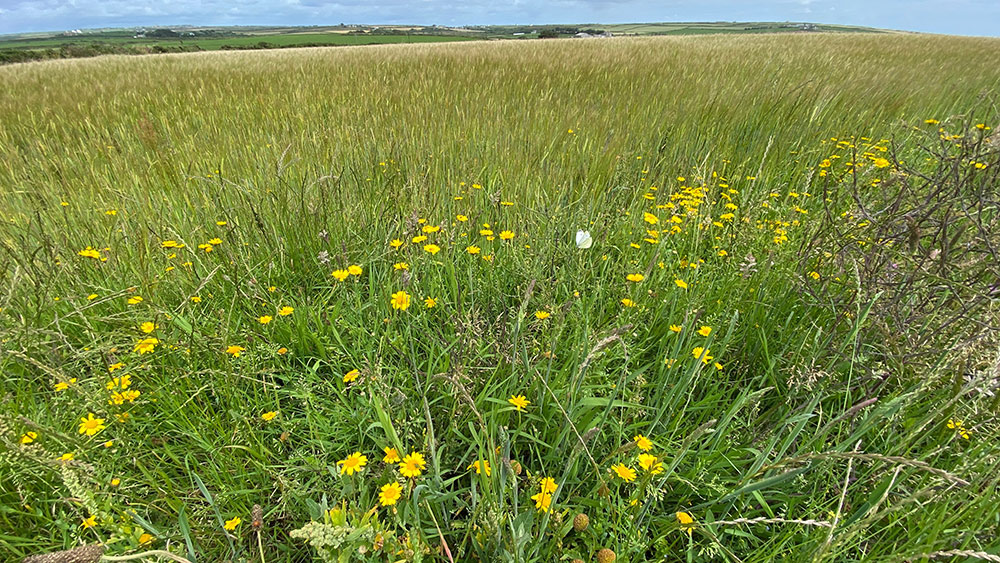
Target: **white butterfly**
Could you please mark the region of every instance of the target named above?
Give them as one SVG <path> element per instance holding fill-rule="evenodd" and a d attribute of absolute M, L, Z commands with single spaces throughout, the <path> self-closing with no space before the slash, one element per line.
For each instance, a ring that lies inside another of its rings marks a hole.
<path fill-rule="evenodd" d="M 576 244 L 577 248 L 582 249 L 590 249 L 593 243 L 593 240 L 589 231 L 578 230 L 576 234 Z"/>

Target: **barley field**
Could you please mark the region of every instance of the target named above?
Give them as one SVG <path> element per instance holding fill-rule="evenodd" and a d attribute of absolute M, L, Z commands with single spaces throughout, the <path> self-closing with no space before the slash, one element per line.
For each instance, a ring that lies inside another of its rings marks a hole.
<path fill-rule="evenodd" d="M 772 34 L 437 44 L 98 58 L 5 66 L 0 76 L 0 560 L 100 544 L 74 561 L 147 553 L 145 560 L 216 561 L 1000 561 L 1000 280 L 1000 66 L 1000 40 L 895 34 Z"/>

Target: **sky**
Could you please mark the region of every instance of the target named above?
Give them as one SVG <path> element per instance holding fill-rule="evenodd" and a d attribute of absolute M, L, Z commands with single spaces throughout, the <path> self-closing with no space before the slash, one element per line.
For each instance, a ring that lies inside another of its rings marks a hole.
<path fill-rule="evenodd" d="M 1000 36 L 1000 0 L 658 0 L 417 0 L 413 1 L 395 0 L 170 0 L 0 0 L 0 34 L 109 27 L 150 27 L 178 25 L 271 25 L 404 24 L 458 26 L 466 25 L 563 23 L 567 24 L 684 21 L 783 21 L 857 25 L 902 30 L 961 35 Z"/>

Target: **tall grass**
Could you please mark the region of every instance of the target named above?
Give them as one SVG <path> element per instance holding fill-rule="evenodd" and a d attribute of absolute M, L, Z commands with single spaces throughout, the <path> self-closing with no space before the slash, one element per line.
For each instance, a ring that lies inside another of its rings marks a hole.
<path fill-rule="evenodd" d="M 589 559 L 610 548 L 620 560 L 903 560 L 951 550 L 997 553 L 997 402 L 989 390 L 997 361 L 996 308 L 985 298 L 971 316 L 952 301 L 940 302 L 978 329 L 958 346 L 935 324 L 892 325 L 859 274 L 864 258 L 839 243 L 896 252 L 859 214 L 858 206 L 883 200 L 877 187 L 915 177 L 953 159 L 970 173 L 939 178 L 960 185 L 996 186 L 997 40 L 923 36 L 783 35 L 395 46 L 57 61 L 0 68 L 0 240 L 0 336 L 3 346 L 0 548 L 9 558 L 101 540 L 117 553 L 157 546 L 196 560 L 312 560 L 304 535 L 333 558 L 539 561 Z M 932 336 L 941 354 L 912 358 L 880 329 Z M 427 467 L 413 479 L 381 460 L 387 447 L 423 453 Z M 977 140 L 956 156 L 922 151 L 926 140 L 954 134 Z M 116 405 L 108 380 L 126 373 L 142 395 Z M 649 436 L 662 473 L 638 466 L 635 435 Z M 362 473 L 346 476 L 338 463 L 357 451 L 369 459 Z M 396 481 L 403 491 L 396 505 L 380 506 L 379 490 Z M 548 510 L 537 510 L 540 480 L 557 484 Z M 94 437 L 78 431 L 89 412 L 106 421 Z M 594 248 L 579 250 L 572 240 L 578 228 L 591 231 Z M 989 234 L 960 240 L 977 249 L 994 243 Z M 406 311 L 389 305 L 399 290 L 412 296 Z M 330 274 L 350 264 L 363 269 L 340 282 Z M 633 482 L 610 469 L 624 465 L 638 472 Z M 522 412 L 507 400 L 519 394 L 531 402 Z M 159 341 L 147 355 L 136 344 L 151 336 Z M 254 504 L 262 507 L 262 526 L 251 526 Z M 913 253 L 934 251 L 919 234 Z M 491 464 L 489 475 L 468 469 L 476 461 Z M 977 224 L 994 224 L 986 203 Z"/>

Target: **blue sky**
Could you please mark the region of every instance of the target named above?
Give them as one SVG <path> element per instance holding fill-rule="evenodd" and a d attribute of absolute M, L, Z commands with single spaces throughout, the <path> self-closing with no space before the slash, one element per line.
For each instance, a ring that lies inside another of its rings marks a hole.
<path fill-rule="evenodd" d="M 447 25 L 573 23 L 614 23 L 672 21 L 800 21 L 847 24 L 947 34 L 1000 36 L 1000 0 L 703 0 L 699 1 L 581 0 L 372 0 L 364 1 L 342 0 L 173 0 L 169 2 L 144 0 L 0 0 L 0 33 L 104 27 L 190 25 L 334 25 L 339 23 Z"/>

